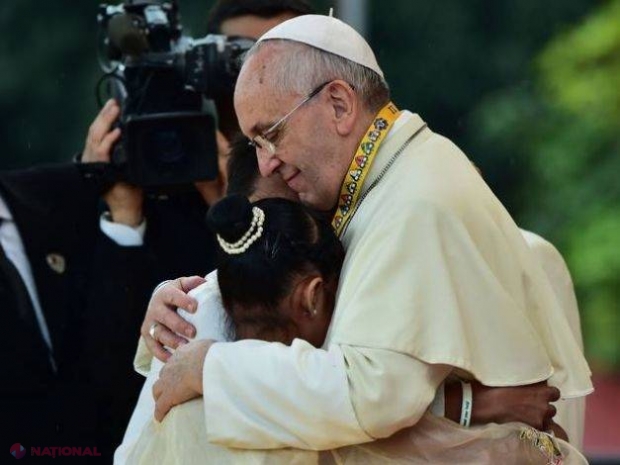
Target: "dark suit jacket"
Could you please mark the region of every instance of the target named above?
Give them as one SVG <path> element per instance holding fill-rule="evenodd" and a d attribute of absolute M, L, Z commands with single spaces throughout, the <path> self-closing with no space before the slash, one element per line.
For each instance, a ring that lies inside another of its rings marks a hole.
<path fill-rule="evenodd" d="M 86 179 L 72 164 L 8 173 L 0 173 L 0 188 L 18 226 L 32 269 L 42 308 L 51 334 L 58 370 L 55 374 L 50 367 L 45 346 L 34 318 L 25 320 L 16 317 L 19 309 L 2 306 L 8 337 L 0 339 L 0 366 L 13 373 L 8 384 L 0 383 L 0 412 L 8 412 L 7 423 L 15 425 L 14 434 L 6 437 L 8 447 L 19 441 L 28 448 L 32 445 L 65 445 L 98 447 L 103 462 L 110 463 L 114 448 L 120 443 L 143 381 L 133 370 L 132 363 L 146 306 L 155 285 L 165 279 L 194 274 L 205 275 L 214 267 L 215 242 L 205 223 L 206 205 L 197 192 L 162 198 L 147 198 L 145 205 L 147 228 L 144 245 L 140 247 L 120 247 L 99 230 L 99 216 L 102 210 L 99 198 L 100 182 L 95 178 Z M 60 274 L 48 265 L 49 254 L 62 255 L 67 268 Z"/>
<path fill-rule="evenodd" d="M 0 191 L 12 214 L 19 230 L 32 271 L 41 305 L 49 329 L 58 370 L 54 371 L 50 363 L 48 350 L 42 338 L 36 318 L 31 309 L 19 308 L 24 305 L 15 299 L 15 291 L 7 287 L 7 281 L 3 280 L 0 302 L 4 333 L 0 340 L 0 365 L 6 374 L 0 384 L 0 409 L 3 420 L 12 433 L 4 438 L 9 448 L 15 441 L 27 446 L 58 442 L 64 427 L 62 418 L 65 405 L 59 401 L 59 395 L 63 390 L 60 381 L 66 373 L 67 364 L 77 349 L 68 331 L 70 322 L 80 310 L 87 282 L 87 271 L 83 258 L 92 247 L 95 227 L 98 196 L 95 184 L 85 178 L 72 166 L 51 166 L 43 168 L 0 174 Z M 64 266 L 50 267 L 50 260 L 64 261 Z"/>

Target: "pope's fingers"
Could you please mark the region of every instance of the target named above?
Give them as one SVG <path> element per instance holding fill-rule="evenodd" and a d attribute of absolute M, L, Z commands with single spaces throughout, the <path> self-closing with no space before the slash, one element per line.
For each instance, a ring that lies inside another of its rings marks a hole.
<path fill-rule="evenodd" d="M 174 405 L 169 399 L 167 395 L 162 393 L 159 396 L 156 401 L 155 410 L 155 418 L 159 423 L 163 420 L 165 416 L 170 410 Z"/>
<path fill-rule="evenodd" d="M 160 380 L 159 380 L 154 383 L 154 384 L 152 388 L 152 394 L 155 401 L 157 401 L 161 395 L 163 391 L 162 385 L 162 381 Z"/>
<path fill-rule="evenodd" d="M 160 306 L 159 308 L 155 308 L 152 315 L 153 319 L 161 326 L 157 330 L 167 330 L 171 332 L 191 338 L 195 336 L 195 327 L 186 321 L 174 310 L 165 306 Z M 158 340 L 167 344 L 171 342 L 171 338 L 164 340 L 158 335 Z M 176 348 L 177 344 L 168 346 Z"/>
<path fill-rule="evenodd" d="M 153 395 L 155 402 L 155 410 L 154 414 L 157 421 L 161 422 L 170 409 L 174 406 L 169 400 L 164 390 L 163 383 L 161 377 L 153 386 Z M 162 368 L 162 372 L 164 371 Z"/>
<path fill-rule="evenodd" d="M 168 307 L 171 309 L 181 308 L 185 310 L 193 313 L 197 307 L 197 301 L 188 295 L 181 287 L 184 280 L 178 279 L 168 283 L 155 293 L 150 302 L 155 306 L 159 308 L 160 304 Z"/>
<path fill-rule="evenodd" d="M 192 290 L 202 284 L 206 282 L 206 278 L 199 276 L 191 276 L 189 277 L 183 277 L 179 278 L 179 282 L 182 290 L 188 292 Z"/>
<path fill-rule="evenodd" d="M 176 349 L 181 345 L 185 344 L 189 341 L 184 338 L 179 336 L 164 326 L 160 324 L 156 326 L 153 332 L 152 338 L 156 341 L 164 346 L 169 348 Z"/>
<path fill-rule="evenodd" d="M 171 353 L 166 350 L 160 343 L 149 336 L 144 338 L 147 347 L 150 353 L 159 360 L 165 363 L 171 357 Z"/>

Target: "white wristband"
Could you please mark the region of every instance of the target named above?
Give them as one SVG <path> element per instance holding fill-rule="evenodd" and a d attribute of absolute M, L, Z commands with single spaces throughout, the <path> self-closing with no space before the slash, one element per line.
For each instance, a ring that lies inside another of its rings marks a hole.
<path fill-rule="evenodd" d="M 462 401 L 460 421 L 460 425 L 466 427 L 470 427 L 472 409 L 473 407 L 473 400 L 472 389 L 471 384 L 463 381 L 461 381 L 462 389 Z"/>

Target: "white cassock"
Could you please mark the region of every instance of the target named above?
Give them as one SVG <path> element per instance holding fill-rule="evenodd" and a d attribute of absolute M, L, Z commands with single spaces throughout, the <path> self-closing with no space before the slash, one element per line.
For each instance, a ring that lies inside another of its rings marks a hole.
<path fill-rule="evenodd" d="M 535 233 L 521 229 L 521 232 L 529 247 L 540 262 L 559 303 L 564 311 L 573 335 L 581 350 L 583 350 L 583 341 L 577 301 L 571 276 L 565 261 L 557 249 L 551 243 Z M 557 414 L 554 420 L 565 428 L 572 445 L 581 451 L 583 447 L 583 442 L 585 418 L 585 397 L 577 397 L 570 399 L 562 399 L 556 404 Z"/>
<path fill-rule="evenodd" d="M 359 207 L 343 237 L 346 253 L 334 314 L 323 351 L 301 343 L 291 347 L 255 341 L 214 344 L 205 359 L 203 385 L 206 416 L 219 420 L 206 426 L 209 439 L 223 445 L 246 448 L 273 448 L 289 446 L 321 450 L 385 437 L 416 422 L 427 409 L 438 386 L 452 369 L 463 378 L 474 377 L 488 386 L 523 385 L 545 380 L 561 389 L 564 398 L 579 397 L 592 392 L 589 368 L 541 266 L 524 241 L 517 226 L 465 156 L 453 143 L 425 128 L 414 138 Z M 418 116 L 405 111 L 383 142 L 364 186 L 370 186 L 405 141 L 425 124 Z"/>
<path fill-rule="evenodd" d="M 290 346 L 259 341 L 222 342 L 213 345 L 204 361 L 203 380 L 206 437 L 214 444 L 245 449 L 273 449 L 289 447 L 311 450 L 326 450 L 386 437 L 421 420 L 431 402 L 438 385 L 450 374 L 475 378 L 489 386 L 523 385 L 545 380 L 561 389 L 564 397 L 581 397 L 592 391 L 588 367 L 546 277 L 510 217 L 456 145 L 425 128 L 410 143 L 358 209 L 342 239 L 347 251 L 332 322 L 323 350 L 297 340 Z M 405 111 L 382 145 L 365 186 L 371 185 L 403 143 L 424 125 L 418 116 Z M 363 447 L 381 448 L 381 441 Z"/>

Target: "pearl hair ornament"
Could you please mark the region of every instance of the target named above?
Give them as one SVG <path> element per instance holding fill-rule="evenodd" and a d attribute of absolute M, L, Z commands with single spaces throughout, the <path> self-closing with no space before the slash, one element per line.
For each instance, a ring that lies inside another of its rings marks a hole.
<path fill-rule="evenodd" d="M 226 253 L 233 255 L 244 253 L 254 242 L 260 238 L 263 232 L 263 226 L 265 219 L 265 214 L 263 210 L 258 207 L 252 207 L 253 218 L 249 228 L 239 240 L 234 243 L 229 243 L 218 234 L 217 235 L 217 239 L 220 246 Z"/>

